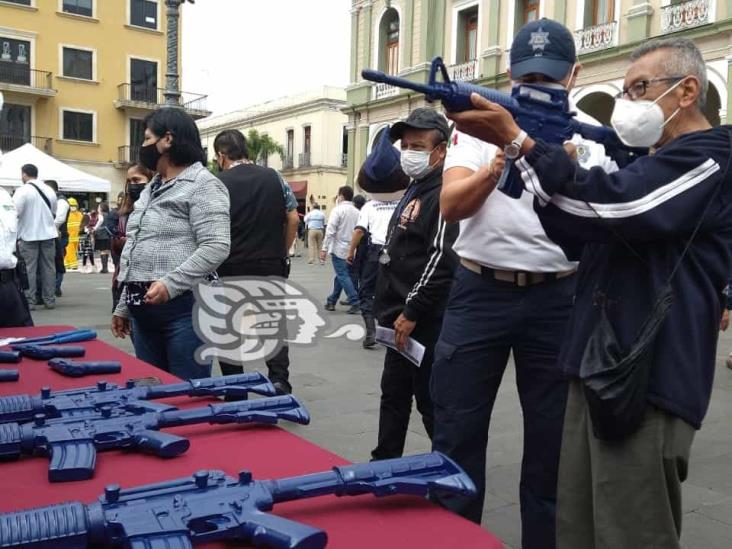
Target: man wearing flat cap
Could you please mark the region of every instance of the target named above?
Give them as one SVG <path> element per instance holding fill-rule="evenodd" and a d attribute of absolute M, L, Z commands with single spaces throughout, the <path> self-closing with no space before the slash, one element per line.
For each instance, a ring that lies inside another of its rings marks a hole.
<path fill-rule="evenodd" d="M 433 437 L 433 415 L 429 386 L 434 350 L 442 322 L 442 317 L 457 260 L 451 248 L 458 232 L 458 225 L 446 223 L 439 212 L 439 197 L 442 184 L 442 174 L 449 136 L 449 129 L 445 118 L 433 109 L 420 108 L 414 110 L 405 121 L 396 123 L 390 130 L 391 141 L 400 141 L 401 154 L 400 161 L 401 169 L 411 181 L 390 219 L 380 256 L 374 308 L 379 325 L 394 329 L 397 348 L 403 351 L 410 337 L 426 347 L 420 366 L 416 365 L 399 352 L 387 348 L 382 377 L 378 440 L 377 446 L 372 452 L 372 459 L 394 458 L 402 455 L 414 397 L 428 436 Z"/>

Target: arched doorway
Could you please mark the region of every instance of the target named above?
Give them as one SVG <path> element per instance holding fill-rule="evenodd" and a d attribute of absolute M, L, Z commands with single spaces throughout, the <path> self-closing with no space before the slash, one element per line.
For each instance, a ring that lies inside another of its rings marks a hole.
<path fill-rule="evenodd" d="M 614 98 L 608 94 L 603 92 L 595 92 L 589 94 L 581 99 L 577 104 L 578 109 L 591 116 L 601 123 L 609 126 L 612 113 L 614 106 Z"/>

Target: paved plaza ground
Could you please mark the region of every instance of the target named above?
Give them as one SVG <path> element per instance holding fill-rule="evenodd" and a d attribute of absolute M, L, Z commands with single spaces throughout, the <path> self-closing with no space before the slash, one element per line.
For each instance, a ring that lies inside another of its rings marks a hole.
<path fill-rule="evenodd" d="M 312 415 L 311 426 L 290 428 L 299 435 L 352 461 L 367 461 L 375 443 L 378 419 L 379 387 L 383 350 L 364 350 L 359 343 L 338 337 L 319 340 L 314 347 L 291 347 L 291 379 L 295 394 L 304 401 Z M 693 448 L 689 478 L 684 486 L 684 502 L 683 547 L 690 549 L 729 549 L 732 545 L 732 371 L 723 366 L 726 355 L 732 348 L 732 332 L 721 335 L 712 401 L 702 430 L 697 434 Z M 522 423 L 512 364 L 507 370 L 494 410 L 488 449 L 487 492 L 483 525 L 503 540 L 509 548 L 520 548 L 520 526 L 518 486 L 522 445 Z M 64 324 L 97 329 L 100 338 L 130 353 L 133 348 L 128 340 L 116 340 L 109 331 L 111 310 L 110 275 L 70 273 L 64 283 L 64 296 L 57 301 L 57 308 L 51 311 L 41 310 L 34 312 L 35 325 Z M 308 265 L 304 258 L 295 258 L 292 279 L 304 286 L 314 298 L 322 301 L 329 292 L 332 281 L 331 266 Z M 406 453 L 429 451 L 430 444 L 415 410 L 407 441 Z M 337 326 L 360 321 L 360 317 L 345 314 L 345 307 L 339 306 L 335 313 L 330 313 L 328 334 Z M 256 367 L 266 373 L 266 369 L 259 363 Z"/>

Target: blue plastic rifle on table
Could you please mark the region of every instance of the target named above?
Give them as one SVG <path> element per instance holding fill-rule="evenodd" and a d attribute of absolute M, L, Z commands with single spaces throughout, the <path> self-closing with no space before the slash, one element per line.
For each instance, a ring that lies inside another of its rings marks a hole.
<path fill-rule="evenodd" d="M 81 387 L 67 390 L 53 391 L 47 387 L 42 388 L 39 396 L 19 395 L 0 397 L 0 424 L 10 422 L 24 423 L 33 420 L 37 414 L 42 414 L 47 418 L 72 417 L 76 418 L 99 414 L 103 407 L 134 413 L 156 411 L 175 410 L 174 406 L 150 401 L 163 398 L 182 396 L 196 397 L 205 396 L 227 396 L 240 398 L 252 393 L 268 396 L 276 395 L 276 389 L 263 374 L 256 372 L 225 376 L 197 379 L 171 384 L 152 386 L 138 386 L 131 380 L 123 387 L 101 380 L 94 386 Z"/>
<path fill-rule="evenodd" d="M 335 467 L 330 471 L 284 479 L 255 481 L 249 471 L 241 471 L 237 478 L 228 477 L 221 471 L 200 471 L 191 476 L 122 490 L 118 485 L 109 485 L 98 501 L 88 505 L 72 502 L 0 515 L 0 547 L 79 549 L 96 546 L 141 549 L 186 549 L 200 543 L 222 540 L 232 540 L 275 549 L 323 549 L 327 543 L 327 534 L 321 530 L 270 514 L 275 504 L 325 495 L 354 496 L 371 493 L 378 497 L 400 494 L 423 496 L 433 492 L 451 493 L 473 498 L 477 491 L 469 477 L 449 458 L 437 452 L 362 464 Z"/>
<path fill-rule="evenodd" d="M 11 351 L 0 351 L 0 362 L 19 362 L 23 356 L 39 360 L 48 360 L 59 357 L 77 357 L 84 356 L 86 350 L 80 346 L 61 346 L 62 343 L 71 343 L 88 341 L 96 339 L 97 334 L 94 330 L 84 329 L 80 330 L 74 330 L 32 338 L 26 338 L 10 343 Z"/>
<path fill-rule="evenodd" d="M 567 90 L 550 88 L 539 84 L 521 84 L 514 86 L 510 95 L 497 90 L 459 81 L 451 81 L 446 66 L 439 56 L 432 61 L 427 85 L 368 69 L 362 71 L 363 78 L 370 81 L 413 90 L 425 95 L 430 102 L 440 100 L 447 111 L 458 112 L 473 109 L 470 95 L 475 93 L 503 107 L 511 113 L 519 126 L 533 138 L 552 143 L 562 144 L 578 134 L 584 138 L 603 145 L 608 155 L 619 160 L 624 164 L 634 155 L 648 154 L 646 149 L 629 148 L 621 142 L 613 129 L 605 126 L 587 124 L 577 121 L 570 106 Z M 506 166 L 496 188 L 515 199 L 521 196 L 523 189 L 519 174 L 512 162 L 507 159 Z M 442 76 L 442 81 L 437 81 L 438 71 Z"/>
<path fill-rule="evenodd" d="M 0 424 L 0 459 L 15 459 L 23 455 L 43 454 L 51 457 L 48 477 L 51 482 L 90 479 L 94 473 L 97 450 L 120 449 L 140 450 L 166 458 L 177 456 L 187 451 L 191 443 L 185 438 L 158 430 L 166 428 L 205 423 L 213 424 L 248 423 L 252 422 L 274 424 L 280 419 L 307 425 L 310 420 L 309 413 L 294 396 L 289 395 L 261 399 L 208 405 L 196 408 L 130 415 L 110 407 L 103 407 L 99 415 L 79 418 L 59 418 L 47 420 L 40 413 L 33 423 L 20 424 L 14 423 Z"/>

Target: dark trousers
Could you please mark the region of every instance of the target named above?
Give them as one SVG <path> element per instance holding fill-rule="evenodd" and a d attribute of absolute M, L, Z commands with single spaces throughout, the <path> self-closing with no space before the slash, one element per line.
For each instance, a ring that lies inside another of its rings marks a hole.
<path fill-rule="evenodd" d="M 371 453 L 372 459 L 376 460 L 402 457 L 411 413 L 413 396 L 428 436 L 432 439 L 434 419 L 429 387 L 435 344 L 440 333 L 441 319 L 427 317 L 417 322 L 411 337 L 426 347 L 421 367 L 416 366 L 401 354 L 391 349 L 387 349 L 381 381 L 381 392 L 378 439 L 377 446 Z"/>
<path fill-rule="evenodd" d="M 57 293 L 61 291 L 61 286 L 63 281 L 64 275 L 66 271 L 64 261 L 66 247 L 68 244 L 69 237 L 67 236 L 56 238 L 56 249 L 55 262 L 56 268 L 55 289 Z"/>
<path fill-rule="evenodd" d="M 129 305 L 132 331 L 134 335 L 132 340 L 137 358 L 149 363 L 182 379 L 191 379 L 209 377 L 211 372 L 211 363 L 199 364 L 195 359 L 195 350 L 203 344 L 193 329 L 192 314 L 194 302 L 194 295 L 190 291 L 159 305 Z"/>
<path fill-rule="evenodd" d="M 38 241 L 18 241 L 18 248 L 25 263 L 28 277 L 28 288 L 26 292 L 26 297 L 29 303 L 35 305 L 37 299 L 50 306 L 54 305 L 55 301 L 56 273 L 55 262 L 56 238 Z M 41 294 L 37 293 L 40 284 Z"/>
<path fill-rule="evenodd" d="M 0 315 L 0 328 L 34 326 L 25 296 L 20 289 L 16 278 L 12 271 L 0 271 L 0 307 L 3 311 Z"/>
<path fill-rule="evenodd" d="M 460 266 L 456 272 L 439 341 L 436 347 L 431 386 L 435 415 L 433 449 L 447 454 L 466 470 L 478 488 L 478 497 L 469 500 L 457 497 L 436 497 L 443 505 L 477 523 L 481 521 L 485 488 L 486 452 L 491 414 L 498 389 L 511 351 L 516 365 L 516 380 L 523 413 L 524 439 L 520 487 L 523 549 L 552 549 L 555 545 L 555 523 L 557 474 L 568 381 L 556 362 L 574 291 L 574 276 L 521 288 L 474 273 Z"/>
<path fill-rule="evenodd" d="M 225 264 L 219 267 L 218 274 L 223 278 L 229 277 L 250 276 L 266 277 L 271 276 L 286 277 L 286 269 L 284 260 L 271 260 L 253 261 L 248 263 L 233 265 Z M 289 349 L 287 345 L 283 345 L 274 357 L 266 361 L 268 376 L 272 382 L 279 381 L 289 385 Z M 243 372 L 243 366 L 219 361 L 223 375 L 233 375 Z"/>
<path fill-rule="evenodd" d="M 365 249 L 365 256 L 360 264 L 360 277 L 358 290 L 359 298 L 359 305 L 363 315 L 373 315 L 373 307 L 378 269 L 379 264 L 378 259 L 383 246 L 371 245 Z"/>

